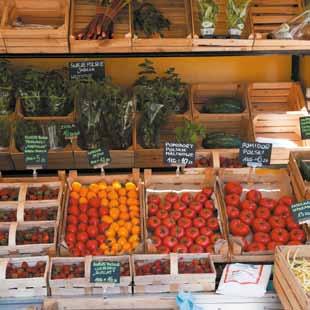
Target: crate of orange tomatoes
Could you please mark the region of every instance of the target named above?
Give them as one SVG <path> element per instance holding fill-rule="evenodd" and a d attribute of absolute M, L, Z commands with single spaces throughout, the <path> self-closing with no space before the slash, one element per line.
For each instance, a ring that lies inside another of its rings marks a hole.
<path fill-rule="evenodd" d="M 143 250 L 143 240 L 142 219 L 143 213 L 142 206 L 142 186 L 139 169 L 133 169 L 132 174 L 96 176 L 78 176 L 77 171 L 71 171 L 67 180 L 68 190 L 65 205 L 65 213 L 62 227 L 60 245 L 60 252 L 61 256 L 80 256 L 91 255 L 95 256 L 102 255 L 120 255 L 133 253 Z"/>
<path fill-rule="evenodd" d="M 217 201 L 215 185 L 216 176 L 214 169 L 206 169 L 204 173 L 200 174 L 188 174 L 184 175 L 168 174 L 155 174 L 150 170 L 145 170 L 144 178 L 145 182 L 145 229 L 146 251 L 149 253 L 156 253 L 167 254 L 172 252 L 177 253 L 210 253 L 214 255 L 214 259 L 220 261 L 226 261 L 228 253 L 228 245 L 226 237 L 225 225 L 222 225 L 223 221 L 222 214 Z"/>
<path fill-rule="evenodd" d="M 295 221 L 290 208 L 295 200 L 291 186 L 289 177 L 286 169 L 251 169 L 248 171 L 244 169 L 220 169 L 219 174 L 220 202 L 225 215 L 230 247 L 233 255 L 231 260 L 241 262 L 268 262 L 273 261 L 275 247 L 282 245 L 299 245 L 303 244 L 308 240 L 309 234 L 307 227 L 300 225 Z"/>

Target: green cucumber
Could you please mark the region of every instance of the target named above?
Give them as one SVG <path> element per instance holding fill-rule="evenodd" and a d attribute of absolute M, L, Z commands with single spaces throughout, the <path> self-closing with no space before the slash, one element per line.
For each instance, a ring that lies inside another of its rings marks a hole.
<path fill-rule="evenodd" d="M 230 114 L 239 113 L 243 112 L 245 108 L 242 101 L 240 99 L 236 98 L 221 97 L 218 97 L 214 98 L 210 98 L 206 104 L 205 103 L 202 109 L 202 113 L 208 113 L 213 114 L 217 113 L 222 114 Z"/>
<path fill-rule="evenodd" d="M 239 148 L 242 142 L 240 138 L 236 135 L 229 134 L 221 132 L 216 132 L 218 133 L 211 133 L 206 136 L 202 143 L 202 146 L 207 149 L 222 148 Z"/>

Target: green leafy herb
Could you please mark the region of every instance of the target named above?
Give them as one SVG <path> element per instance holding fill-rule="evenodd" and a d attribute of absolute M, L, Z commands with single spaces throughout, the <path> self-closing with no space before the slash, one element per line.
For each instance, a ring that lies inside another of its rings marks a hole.
<path fill-rule="evenodd" d="M 6 148 L 9 146 L 10 132 L 10 121 L 6 118 L 2 118 L 4 119 L 0 119 L 0 147 L 5 148 Z"/>
<path fill-rule="evenodd" d="M 244 28 L 245 21 L 247 14 L 247 9 L 251 1 L 252 0 L 228 0 L 227 10 L 228 24 L 228 28 L 231 29 L 239 29 L 241 32 Z"/>
<path fill-rule="evenodd" d="M 212 0 L 200 0 L 198 1 L 199 7 L 199 15 L 201 23 L 202 28 L 214 28 L 215 26 L 217 16 L 219 9 L 218 10 L 218 5 Z"/>
<path fill-rule="evenodd" d="M 6 61 L 0 61 L 0 115 L 6 115 L 10 114 L 13 110 L 14 102 L 14 92 L 13 90 L 14 88 L 13 73 L 11 69 L 10 64 Z"/>
<path fill-rule="evenodd" d="M 206 129 L 201 125 L 197 123 L 189 121 L 190 120 L 184 120 L 184 122 L 183 127 L 177 127 L 176 130 L 176 141 L 179 143 L 188 143 L 195 144 L 197 143 L 199 138 L 204 138 L 206 134 Z"/>

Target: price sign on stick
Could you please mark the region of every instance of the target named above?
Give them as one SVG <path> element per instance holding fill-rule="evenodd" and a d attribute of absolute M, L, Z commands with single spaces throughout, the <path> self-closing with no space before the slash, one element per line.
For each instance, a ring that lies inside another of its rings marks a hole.
<path fill-rule="evenodd" d="M 272 148 L 272 144 L 268 143 L 246 142 L 242 142 L 242 143 L 239 150 L 239 159 L 241 163 L 253 168 L 258 167 L 260 167 L 270 165 L 271 156 Z"/>
<path fill-rule="evenodd" d="M 306 201 L 305 201 L 291 205 L 291 209 L 294 217 L 296 221 L 300 224 L 306 223 L 310 223 L 310 201 L 308 200 Z"/>
<path fill-rule="evenodd" d="M 195 145 L 193 144 L 179 143 L 170 142 L 166 142 L 164 146 L 164 153 L 163 155 L 164 159 L 164 163 L 169 165 L 176 166 L 182 166 L 193 165 L 195 162 Z"/>
<path fill-rule="evenodd" d="M 33 169 L 34 167 L 37 169 L 44 167 L 46 167 L 48 162 L 48 137 L 46 136 L 25 136 L 25 143 L 24 154 L 25 164 L 28 169 Z"/>
<path fill-rule="evenodd" d="M 103 148 L 100 148 L 96 149 L 88 151 L 88 155 L 89 165 L 94 167 L 95 168 L 100 168 L 101 170 L 101 174 L 104 175 L 104 167 L 108 165 L 111 161 L 111 159 L 110 154 L 108 150 Z"/>
<path fill-rule="evenodd" d="M 300 117 L 299 122 L 300 120 L 300 126 L 301 136 L 302 140 L 310 139 L 310 117 Z"/>
<path fill-rule="evenodd" d="M 69 72 L 70 80 L 83 80 L 91 78 L 95 80 L 103 80 L 105 76 L 105 65 L 103 61 L 84 61 L 80 62 L 70 62 L 69 65 Z"/>
<path fill-rule="evenodd" d="M 80 134 L 80 132 L 76 125 L 77 124 L 62 124 L 61 127 L 61 129 L 66 140 L 71 140 L 79 136 Z"/>
<path fill-rule="evenodd" d="M 109 283 L 116 284 L 120 283 L 120 262 L 108 261 L 92 261 L 91 263 L 90 278 L 90 282 L 93 283 Z"/>

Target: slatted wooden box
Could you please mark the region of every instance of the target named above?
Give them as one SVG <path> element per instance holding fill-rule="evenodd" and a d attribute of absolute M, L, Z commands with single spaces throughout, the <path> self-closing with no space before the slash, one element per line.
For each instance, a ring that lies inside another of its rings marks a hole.
<path fill-rule="evenodd" d="M 199 7 L 198 0 L 191 0 L 192 21 L 193 37 L 193 50 L 196 51 L 210 50 L 215 51 L 251 51 L 253 46 L 254 42 L 253 38 L 249 39 L 249 22 L 250 21 L 246 20 L 245 28 L 242 34 L 241 39 L 235 39 L 229 38 L 228 32 L 227 17 L 226 9 L 227 7 L 227 0 L 215 0 L 215 2 L 219 7 L 219 11 L 216 22 L 215 29 L 214 38 L 202 38 L 201 35 L 200 30 Z"/>
<path fill-rule="evenodd" d="M 305 245 L 303 246 L 284 246 L 278 247 L 275 254 L 274 275 L 273 282 L 275 289 L 284 309 L 291 309 L 302 310 L 310 308 L 310 298 L 309 296 L 302 286 L 301 283 L 290 268 L 290 262 L 291 260 L 304 258 L 309 264 L 310 256 L 310 245 Z"/>
<path fill-rule="evenodd" d="M 7 52 L 6 49 L 6 48 L 2 34 L 1 29 L 0 31 L 0 54 L 3 54 Z M 1 21 L 4 11 L 5 5 L 7 0 L 1 0 L 0 3 L 0 21 Z"/>
<path fill-rule="evenodd" d="M 171 23 L 170 28 L 163 31 L 163 39 L 158 36 L 146 38 L 144 34 L 140 32 L 136 32 L 133 28 L 134 35 L 132 43 L 133 51 L 151 51 L 155 52 L 172 51 L 190 51 L 192 46 L 191 33 L 190 5 L 188 0 L 176 0 L 172 2 L 163 0 L 150 0 L 148 2 L 154 5 Z"/>
<path fill-rule="evenodd" d="M 33 0 L 8 0 L 6 8 L 2 18 L 2 22 L 1 33 L 8 53 L 19 53 L 23 54 L 28 53 L 66 53 L 69 51 L 67 38 L 69 26 L 69 18 L 70 0 L 48 0 L 40 2 Z M 55 27 L 51 29 L 27 26 L 23 27 L 14 27 L 13 24 L 19 16 L 22 20 L 24 24 L 30 24 L 51 25 Z"/>
<path fill-rule="evenodd" d="M 49 256 L 41 256 L 39 257 L 33 257 L 11 258 L 6 258 L 0 259 L 0 268 L 1 280 L 0 297 L 2 298 L 15 297 L 13 298 L 28 297 L 47 297 L 47 282 L 49 266 Z M 15 266 L 20 266 L 22 262 L 27 262 L 30 267 L 35 266 L 37 262 L 41 261 L 46 263 L 44 275 L 40 277 L 26 278 L 6 278 L 6 270 L 9 263 Z"/>
<path fill-rule="evenodd" d="M 229 234 L 229 223 L 226 209 L 224 187 L 227 182 L 239 182 L 243 188 L 243 192 L 241 196 L 241 201 L 248 190 L 253 189 L 261 191 L 263 198 L 270 198 L 278 200 L 281 197 L 285 195 L 295 198 L 291 186 L 287 169 L 262 169 L 261 168 L 248 170 L 242 169 L 220 169 L 218 174 L 219 176 L 218 182 L 219 186 L 219 192 L 220 196 L 218 198 L 221 205 L 222 211 L 226 219 L 227 226 L 226 228 Z M 252 252 L 245 252 L 240 238 L 229 235 L 230 248 L 232 252 L 232 262 L 272 262 L 274 258 L 274 253 L 270 251 Z M 307 227 L 303 226 L 307 236 L 309 238 Z"/>
<path fill-rule="evenodd" d="M 133 255 L 132 260 L 134 279 L 134 290 L 135 294 L 144 293 L 176 293 L 182 290 L 186 291 L 199 292 L 213 291 L 215 288 L 216 271 L 212 260 L 208 254 L 199 254 L 171 254 Z M 210 273 L 190 274 L 180 274 L 178 265 L 181 259 L 186 262 L 195 259 L 208 259 L 211 271 Z M 169 261 L 170 266 L 170 270 L 169 274 L 143 275 L 136 275 L 136 264 L 151 263 L 157 260 Z"/>
<path fill-rule="evenodd" d="M 113 39 L 99 40 L 78 40 L 74 37 L 80 32 L 83 31 L 97 14 L 101 14 L 105 12 L 104 8 L 96 5 L 96 1 L 86 0 L 73 0 L 71 3 L 71 12 L 70 35 L 70 49 L 71 53 L 90 53 L 121 52 L 129 52 L 131 48 L 131 24 L 130 9 L 128 6 L 124 8 L 114 21 Z"/>

